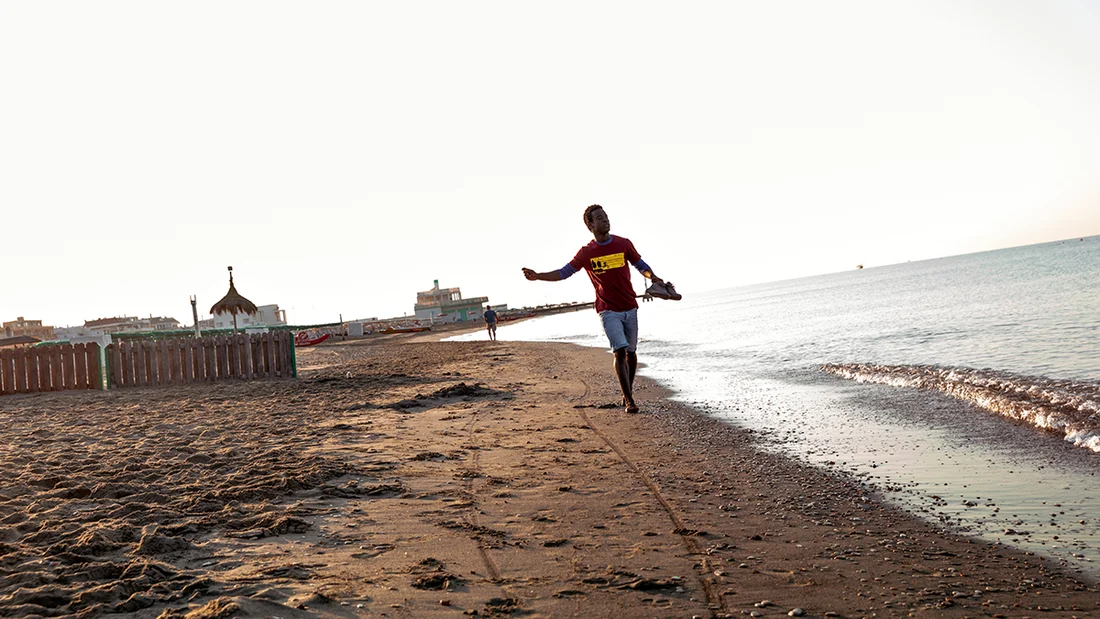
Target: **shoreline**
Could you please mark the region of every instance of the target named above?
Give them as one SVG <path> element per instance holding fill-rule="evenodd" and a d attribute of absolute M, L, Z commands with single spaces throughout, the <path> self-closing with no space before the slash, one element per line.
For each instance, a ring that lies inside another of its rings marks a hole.
<path fill-rule="evenodd" d="M 135 617 L 298 616 L 362 617 L 447 615 L 604 616 L 779 616 L 800 608 L 809 616 L 1033 616 L 1083 617 L 1100 607 L 1096 584 L 1014 549 L 947 533 L 861 489 L 855 481 L 756 448 L 752 434 L 669 399 L 667 389 L 642 376 L 637 379 L 640 416 L 622 413 L 605 351 L 559 343 L 382 341 L 354 340 L 299 350 L 300 379 L 80 394 L 38 394 L 0 399 L 8 445 L 0 494 L 0 566 L 20 586 L 0 589 L 0 611 L 30 617 L 36 608 L 89 617 L 112 609 Z M 57 576 L 67 568 L 58 545 L 100 567 L 101 580 L 74 585 Z"/>
<path fill-rule="evenodd" d="M 872 386 L 856 394 L 849 384 L 833 385 L 816 367 L 790 375 L 770 374 L 763 382 L 736 372 L 726 378 L 728 393 L 698 392 L 690 375 L 669 374 L 667 365 L 657 364 L 644 373 L 647 378 L 664 383 L 674 399 L 735 427 L 756 431 L 757 447 L 833 473 L 881 494 L 881 499 L 951 534 L 977 538 L 1041 556 L 1092 582 L 1100 578 L 1093 486 L 1089 482 L 1095 458 L 1044 436 L 1035 436 L 1036 428 L 1030 425 L 1019 426 L 1014 420 L 963 399 L 961 404 L 935 390 Z M 920 419 L 928 428 L 948 429 L 942 437 L 926 436 L 906 447 L 890 434 L 902 420 Z M 866 424 L 852 424 L 849 414 L 868 415 Z M 579 337 L 572 342 L 604 350 L 592 340 Z M 997 446 L 1000 441 L 1021 447 L 1009 451 Z M 800 427 L 808 431 L 793 438 L 787 432 Z M 527 334 L 540 337 L 538 330 Z"/>

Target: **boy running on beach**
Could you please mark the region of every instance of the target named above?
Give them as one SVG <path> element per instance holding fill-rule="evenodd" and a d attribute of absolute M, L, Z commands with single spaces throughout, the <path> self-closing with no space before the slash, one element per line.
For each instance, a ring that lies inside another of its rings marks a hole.
<path fill-rule="evenodd" d="M 497 319 L 497 315 L 495 311 L 487 307 L 483 313 L 483 317 L 486 323 L 490 339 L 490 340 L 496 341 Z"/>
<path fill-rule="evenodd" d="M 656 284 L 664 283 L 641 258 L 631 241 L 623 237 L 611 236 L 608 216 L 600 205 L 594 204 L 584 210 L 584 222 L 595 239 L 581 248 L 570 262 L 559 270 L 540 273 L 528 268 L 521 269 L 528 280 L 561 281 L 584 269 L 588 273 L 596 292 L 595 309 L 599 314 L 614 354 L 614 367 L 623 395 L 623 403 L 627 413 L 637 413 L 639 409 L 634 401 L 632 387 L 637 367 L 636 347 L 638 338 L 637 303 L 627 267 L 628 262 Z"/>

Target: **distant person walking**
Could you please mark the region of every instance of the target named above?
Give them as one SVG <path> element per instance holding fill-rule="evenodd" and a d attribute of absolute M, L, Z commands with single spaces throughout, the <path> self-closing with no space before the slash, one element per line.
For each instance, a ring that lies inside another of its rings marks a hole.
<path fill-rule="evenodd" d="M 637 368 L 636 350 L 638 338 L 637 301 L 631 283 L 628 262 L 654 283 L 646 292 L 662 298 L 680 299 L 671 284 L 664 283 L 642 259 L 630 240 L 610 235 L 609 217 L 599 204 L 593 204 L 584 210 L 584 222 L 595 239 L 582 247 L 571 261 L 559 270 L 540 273 L 525 267 L 522 271 L 527 280 L 557 281 L 565 279 L 583 269 L 587 271 L 596 293 L 595 309 L 599 314 L 611 348 L 614 353 L 614 368 L 623 396 L 623 404 L 627 413 L 637 413 L 639 409 L 634 400 L 632 388 Z"/>
<path fill-rule="evenodd" d="M 498 318 L 496 312 L 490 308 L 486 308 L 482 314 L 487 326 L 487 330 L 489 334 L 490 340 L 495 341 L 496 339 L 497 323 Z"/>

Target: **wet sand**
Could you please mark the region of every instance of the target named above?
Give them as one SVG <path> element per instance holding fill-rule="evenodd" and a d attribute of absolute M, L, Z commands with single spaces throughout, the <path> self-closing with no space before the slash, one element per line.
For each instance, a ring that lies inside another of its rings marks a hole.
<path fill-rule="evenodd" d="M 756 450 L 752 433 L 727 426 L 665 399 L 668 393 L 641 377 L 637 388 L 643 414 L 622 413 L 606 352 L 560 344 L 485 342 L 437 343 L 431 334 L 350 340 L 299 350 L 300 379 L 92 393 L 41 394 L 0 398 L 0 616 L 263 617 L 421 617 L 425 616 L 658 617 L 784 616 L 798 608 L 808 617 L 1089 617 L 1100 613 L 1100 591 L 1036 556 L 942 532 L 865 492 L 857 483 Z"/>

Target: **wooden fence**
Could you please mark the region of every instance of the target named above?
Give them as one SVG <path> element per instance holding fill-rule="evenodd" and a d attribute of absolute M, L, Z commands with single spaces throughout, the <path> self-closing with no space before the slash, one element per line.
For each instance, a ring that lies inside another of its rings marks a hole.
<path fill-rule="evenodd" d="M 270 377 L 289 378 L 296 375 L 293 338 L 288 331 L 258 334 L 244 334 L 194 338 L 125 341 L 109 344 L 107 353 L 110 387 L 116 388 L 187 384 L 228 379 L 249 379 Z"/>
<path fill-rule="evenodd" d="M 0 395 L 84 389 L 103 389 L 103 383 L 100 364 L 100 349 L 97 343 L 80 343 L 30 348 L 0 350 Z"/>

